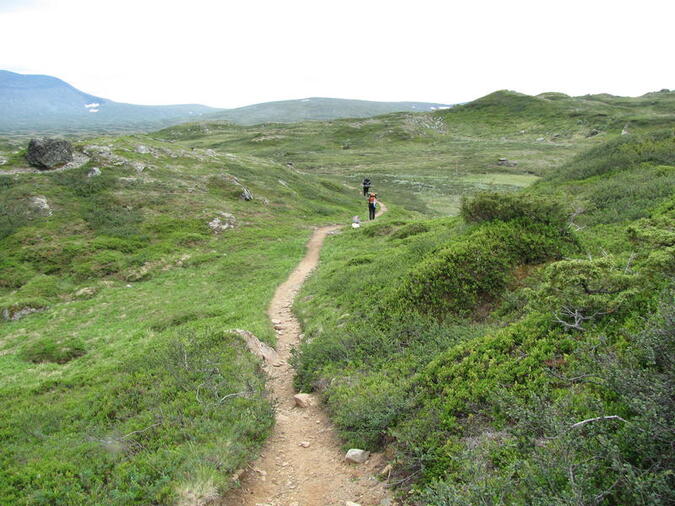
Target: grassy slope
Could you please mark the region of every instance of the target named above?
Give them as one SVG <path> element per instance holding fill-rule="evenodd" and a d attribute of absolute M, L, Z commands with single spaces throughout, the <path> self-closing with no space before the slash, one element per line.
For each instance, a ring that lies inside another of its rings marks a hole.
<path fill-rule="evenodd" d="M 407 500 L 422 504 L 586 504 L 661 504 L 672 499 L 672 432 L 672 322 L 673 230 L 672 190 L 675 182 L 675 140 L 672 130 L 615 138 L 573 158 L 514 201 L 496 199 L 484 208 L 497 215 L 534 197 L 533 209 L 514 221 L 472 223 L 456 218 L 408 221 L 393 214 L 370 226 L 330 239 L 321 269 L 305 288 L 297 304 L 308 338 L 296 357 L 298 387 L 320 389 L 347 445 L 374 449 L 388 447 L 395 455 L 397 482 L 413 489 Z M 573 242 L 559 241 L 534 220 L 538 206 L 560 199 L 574 215 Z M 615 414 L 627 421 L 588 423 L 581 429 L 570 428 L 575 421 Z M 520 123 L 543 112 L 504 110 L 509 122 Z M 580 311 L 582 331 L 559 323 L 575 324 L 567 309 Z M 468 122 L 472 107 L 461 109 L 457 121 Z"/>
<path fill-rule="evenodd" d="M 1 176 L 2 240 L 0 306 L 12 313 L 26 307 L 47 309 L 19 320 L 0 323 L 0 413 L 2 432 L 0 503 L 143 503 L 212 495 L 229 484 L 228 475 L 249 459 L 266 435 L 272 421 L 271 407 L 265 396 L 263 374 L 240 340 L 224 330 L 244 327 L 272 344 L 274 337 L 264 310 L 275 289 L 300 259 L 312 225 L 345 220 L 355 212 L 352 191 L 253 157 L 180 150 L 172 145 L 140 136 L 94 140 L 98 145 L 111 144 L 113 154 L 125 158 L 117 165 L 99 157 L 82 168 L 66 172 Z M 206 225 L 222 211 L 236 215 L 237 227 L 215 236 Z M 54 214 L 42 215 L 29 205 L 33 196 L 45 196 Z M 232 175 L 253 192 L 254 201 L 244 202 Z M 86 172 L 94 165 L 100 167 L 103 175 L 87 179 Z M 148 165 L 140 175 L 129 165 L 135 161 Z M 21 166 L 21 156 L 11 159 L 8 168 Z M 139 143 L 155 153 L 137 154 Z"/>
<path fill-rule="evenodd" d="M 149 502 L 210 495 L 227 485 L 227 475 L 248 458 L 272 422 L 257 367 L 235 338 L 222 330 L 241 326 L 270 341 L 274 338 L 263 312 L 273 290 L 299 258 L 311 224 L 334 222 L 361 212 L 360 203 L 336 181 L 357 185 L 363 174 L 372 176 L 382 197 L 394 204 L 385 222 L 363 229 L 368 241 L 350 231 L 328 245 L 326 266 L 313 284 L 314 298 L 299 308 L 312 314 L 309 333 L 352 336 L 346 350 L 337 339 L 335 354 L 317 354 L 312 382 L 349 372 L 332 405 L 341 428 L 340 399 L 377 408 L 345 436 L 351 441 L 378 445 L 392 421 L 413 404 L 396 394 L 409 385 L 405 379 L 426 366 L 428 358 L 456 343 L 486 334 L 497 323 L 486 315 L 494 300 L 477 309 L 481 324 L 438 324 L 427 316 L 403 317 L 396 323 L 404 339 L 391 339 L 391 324 L 383 320 L 373 334 L 362 322 L 398 276 L 430 251 L 447 246 L 457 234 L 472 233 L 458 219 L 408 223 L 411 209 L 434 214 L 456 214 L 460 196 L 491 188 L 508 192 L 525 186 L 581 151 L 617 134 L 620 128 L 584 115 L 542 115 L 538 109 L 515 116 L 511 111 L 520 97 L 498 92 L 495 103 L 479 112 L 464 108 L 424 115 L 395 114 L 366 120 L 242 127 L 219 123 L 185 125 L 147 136 L 90 140 L 129 160 L 116 167 L 101 159 L 90 162 L 104 170 L 99 179 L 87 180 L 84 169 L 68 173 L 0 177 L 0 212 L 3 252 L 0 303 L 6 309 L 47 306 L 49 310 L 0 325 L 0 365 L 3 371 L 3 416 L 3 500 L 17 502 Z M 622 126 L 627 115 L 643 114 L 646 129 L 656 114 L 667 115 L 668 94 L 646 113 L 604 105 Z M 205 226 L 220 211 L 234 213 L 240 226 L 214 237 Z M 374 399 L 357 395 L 364 356 L 392 363 L 382 368 L 374 364 L 368 385 Z M 45 195 L 55 214 L 41 217 L 26 207 L 30 196 Z M 15 138 L 0 145 L 11 169 L 22 163 Z M 237 176 L 257 197 L 252 203 L 239 200 L 240 190 L 226 174 Z M 133 160 L 151 164 L 139 178 L 129 164 Z M 516 168 L 496 166 L 499 155 L 520 162 Z M 137 143 L 154 147 L 156 155 L 135 153 Z M 590 139 L 586 133 L 595 128 L 609 127 Z M 236 396 L 217 403 L 224 394 L 242 392 Z"/>
<path fill-rule="evenodd" d="M 510 92 L 497 92 L 470 104 L 428 114 L 397 113 L 366 119 L 349 119 L 288 125 L 268 124 L 245 127 L 224 123 L 196 123 L 163 130 L 160 135 L 188 146 L 209 147 L 253 154 L 283 163 L 293 163 L 301 171 L 323 175 L 357 187 L 364 176 L 370 176 L 382 197 L 413 210 L 439 215 L 457 214 L 461 196 L 490 188 L 506 191 L 518 190 L 551 171 L 583 149 L 599 144 L 619 133 L 628 121 L 630 130 L 638 131 L 673 119 L 674 93 L 666 93 L 647 99 L 622 99 L 616 105 L 585 98 L 555 98 L 530 97 Z M 500 156 L 519 163 L 515 168 L 496 165 Z M 586 137 L 595 128 L 601 133 L 592 137 Z"/>

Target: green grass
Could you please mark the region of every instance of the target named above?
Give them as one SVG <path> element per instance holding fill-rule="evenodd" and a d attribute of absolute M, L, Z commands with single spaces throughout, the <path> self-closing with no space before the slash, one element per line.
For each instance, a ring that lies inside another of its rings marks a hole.
<path fill-rule="evenodd" d="M 0 405 L 3 447 L 0 451 L 0 502 L 18 504 L 128 504 L 167 503 L 214 496 L 233 485 L 228 476 L 248 462 L 263 442 L 273 422 L 272 406 L 266 396 L 264 374 L 239 337 L 227 333 L 227 329 L 243 328 L 274 345 L 274 334 L 264 311 L 275 290 L 300 260 L 313 225 L 348 221 L 360 206 L 350 189 L 313 176 L 308 178 L 277 164 L 247 155 L 226 155 L 187 150 L 143 136 L 95 139 L 95 144 L 111 144 L 113 153 L 128 160 L 119 166 L 99 158 L 82 168 L 63 172 L 2 176 L 2 201 L 8 211 L 2 216 L 0 306 L 10 317 L 30 308 L 41 311 L 0 323 Z M 215 235 L 206 224 L 222 212 L 234 214 L 237 227 Z M 39 213 L 29 202 L 37 195 L 46 197 L 53 214 Z M 243 184 L 255 195 L 251 202 L 240 199 Z M 102 176 L 87 178 L 88 168 L 101 166 Z M 153 148 L 153 154 L 136 153 L 139 143 Z M 130 163 L 141 162 L 148 166 L 138 175 Z M 21 167 L 20 157 L 11 166 Z"/>

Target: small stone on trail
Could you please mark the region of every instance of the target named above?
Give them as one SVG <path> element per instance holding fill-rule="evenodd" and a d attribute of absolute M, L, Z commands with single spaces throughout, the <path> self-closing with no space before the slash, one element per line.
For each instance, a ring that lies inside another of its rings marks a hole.
<path fill-rule="evenodd" d="M 370 452 L 359 449 L 349 449 L 344 459 L 352 463 L 361 464 L 367 461 L 370 455 Z"/>
<path fill-rule="evenodd" d="M 300 442 L 298 445 L 304 448 L 308 448 L 309 447 L 311 443 L 306 441 L 302 441 L 304 442 Z"/>
<path fill-rule="evenodd" d="M 361 504 L 350 501 L 345 501 L 345 506 L 361 506 L 359 505 Z"/>
<path fill-rule="evenodd" d="M 304 393 L 299 393 L 294 395 L 295 405 L 301 408 L 305 408 L 309 407 L 313 405 L 313 399 L 312 395 Z"/>

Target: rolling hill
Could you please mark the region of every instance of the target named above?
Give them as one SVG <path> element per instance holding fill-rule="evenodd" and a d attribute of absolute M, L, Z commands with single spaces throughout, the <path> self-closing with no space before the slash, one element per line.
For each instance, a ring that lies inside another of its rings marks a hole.
<path fill-rule="evenodd" d="M 426 112 L 448 108 L 450 105 L 424 102 L 385 102 L 314 97 L 301 99 L 269 102 L 251 105 L 219 112 L 210 115 L 207 119 L 224 120 L 243 125 L 251 125 L 265 123 L 291 123 L 315 120 L 329 120 L 341 118 L 363 118 L 395 112 Z"/>
<path fill-rule="evenodd" d="M 103 136 L 74 141 L 82 167 L 45 172 L 26 166 L 25 139 L 0 137 L 0 428 L 0 504 L 204 504 L 237 485 L 232 476 L 252 459 L 270 432 L 274 414 L 261 369 L 233 329 L 247 329 L 272 346 L 277 335 L 265 312 L 277 286 L 295 266 L 313 226 L 348 222 L 366 209 L 355 188 L 367 174 L 390 211 L 374 222 L 329 236 L 319 266 L 294 305 L 306 338 L 292 358 L 297 386 L 321 395 L 345 445 L 384 453 L 391 464 L 387 479 L 405 504 L 668 504 L 673 502 L 672 446 L 674 218 L 675 151 L 673 93 L 665 90 L 635 98 L 603 96 L 570 97 L 553 92 L 534 97 L 501 90 L 466 105 L 423 113 L 398 112 L 372 118 L 245 126 L 214 120 L 178 125 L 148 134 Z"/>
<path fill-rule="evenodd" d="M 195 104 L 153 106 L 122 103 L 86 93 L 55 77 L 44 75 L 24 75 L 0 69 L 0 132 L 7 133 L 55 132 L 62 133 L 122 131 L 146 131 L 197 119 L 224 120 L 243 125 L 263 123 L 288 123 L 310 120 L 324 120 L 353 117 L 366 117 L 400 111 L 428 111 L 449 107 L 443 104 L 419 102 L 383 102 L 326 98 L 311 98 L 264 103 L 226 110 Z"/>

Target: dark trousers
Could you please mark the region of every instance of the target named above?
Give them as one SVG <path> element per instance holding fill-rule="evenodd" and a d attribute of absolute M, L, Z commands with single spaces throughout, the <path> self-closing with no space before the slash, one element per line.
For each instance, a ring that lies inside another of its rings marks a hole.
<path fill-rule="evenodd" d="M 370 188 L 369 186 L 363 186 L 363 194 L 365 197 L 368 193 Z"/>
<path fill-rule="evenodd" d="M 376 206 L 372 204 L 369 203 L 368 205 L 369 211 L 369 218 L 370 220 L 374 220 L 375 218 L 376 210 Z"/>

